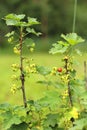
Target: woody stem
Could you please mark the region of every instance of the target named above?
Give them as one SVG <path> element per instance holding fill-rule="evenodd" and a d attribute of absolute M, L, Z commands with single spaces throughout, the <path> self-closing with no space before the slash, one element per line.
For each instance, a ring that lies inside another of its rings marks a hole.
<path fill-rule="evenodd" d="M 23 72 L 24 72 L 23 69 L 23 50 L 22 52 L 23 46 L 23 38 L 22 34 L 23 36 L 22 32 L 23 34 L 22 30 L 23 30 L 21 27 L 20 32 L 20 42 L 19 40 L 20 48 L 20 71 L 21 75 L 20 73 L 21 86 L 23 98 L 24 107 L 26 108 L 27 107 L 27 103 L 25 91 L 25 76 Z"/>
<path fill-rule="evenodd" d="M 72 97 L 70 86 L 70 78 L 68 76 L 68 83 L 67 84 L 68 88 L 68 92 L 69 98 L 70 106 L 73 106 Z M 64 58 L 65 64 L 65 68 L 66 72 L 65 72 L 67 76 L 69 74 L 68 65 L 69 59 L 67 57 L 65 60 Z"/>

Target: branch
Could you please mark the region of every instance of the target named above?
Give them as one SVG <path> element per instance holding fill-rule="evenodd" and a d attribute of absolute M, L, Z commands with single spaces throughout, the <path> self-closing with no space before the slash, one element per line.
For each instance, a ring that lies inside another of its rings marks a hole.
<path fill-rule="evenodd" d="M 22 54 L 23 56 L 22 51 L 23 47 L 22 46 L 23 41 L 22 32 L 23 34 L 22 30 L 23 31 L 21 26 L 20 33 L 20 42 L 19 40 L 20 46 L 20 68 L 21 76 L 20 74 L 21 85 L 23 97 L 24 107 L 26 108 L 27 107 L 27 103 L 25 91 L 25 83 L 24 85 L 25 81 L 25 76 L 23 72 L 23 58 Z"/>
<path fill-rule="evenodd" d="M 68 92 L 70 104 L 70 106 L 73 106 L 72 97 L 70 86 L 70 80 L 68 76 L 68 84 L 67 82 L 68 88 Z M 68 57 L 65 57 L 64 59 L 65 63 L 65 67 L 66 73 L 65 71 L 66 75 L 69 74 L 68 65 L 69 60 Z"/>

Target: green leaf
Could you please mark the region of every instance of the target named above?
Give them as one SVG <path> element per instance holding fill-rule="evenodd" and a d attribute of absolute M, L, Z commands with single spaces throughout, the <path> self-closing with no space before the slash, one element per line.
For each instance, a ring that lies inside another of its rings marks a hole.
<path fill-rule="evenodd" d="M 24 14 L 18 15 L 14 14 L 10 14 L 6 16 L 5 15 L 6 24 L 12 26 L 21 26 L 21 24 L 20 20 L 21 20 L 26 16 Z"/>
<path fill-rule="evenodd" d="M 10 37 L 14 35 L 15 31 L 11 31 L 13 32 L 10 32 L 5 35 L 6 37 Z"/>
<path fill-rule="evenodd" d="M 76 70 L 74 68 L 71 72 L 70 70 L 70 77 L 73 77 L 73 79 L 76 75 Z"/>
<path fill-rule="evenodd" d="M 26 31 L 29 33 L 36 34 L 34 35 L 38 36 L 42 34 L 40 32 L 36 32 L 32 27 L 32 29 L 30 28 L 26 28 Z"/>
<path fill-rule="evenodd" d="M 50 81 L 38 81 L 36 82 L 42 84 L 47 85 L 52 85 L 52 82 Z"/>
<path fill-rule="evenodd" d="M 83 39 L 75 33 L 71 33 L 66 35 L 62 34 L 61 37 L 66 41 L 56 41 L 58 42 L 52 45 L 54 46 L 50 49 L 49 53 L 54 54 L 61 53 L 62 54 L 66 52 L 70 51 L 71 44 L 72 45 L 74 45 L 78 43 L 84 42 L 84 39 Z M 79 50 L 77 53 L 81 54 L 80 53 Z"/>
<path fill-rule="evenodd" d="M 24 19 L 25 15 L 26 14 L 15 15 L 17 14 L 8 14 L 8 15 L 4 17 L 7 19 L 12 19 L 19 20 L 19 21 L 23 19 Z"/>
<path fill-rule="evenodd" d="M 52 128 L 48 127 L 50 126 L 46 127 L 46 125 L 43 130 L 52 130 Z"/>
<path fill-rule="evenodd" d="M 4 120 L 4 129 L 6 129 L 6 130 L 12 126 L 14 124 L 20 124 L 22 122 L 19 117 L 15 116 L 17 115 L 12 115 L 10 112 L 7 118 L 7 119 Z"/>
<path fill-rule="evenodd" d="M 17 20 L 8 19 L 7 21 L 6 19 L 6 24 L 11 26 L 16 25 L 19 23 Z"/>
<path fill-rule="evenodd" d="M 84 103 L 84 101 L 87 101 L 87 91 L 86 91 L 82 93 L 82 99 L 84 100 L 82 101 Z M 86 102 L 87 103 L 87 102 Z"/>
<path fill-rule="evenodd" d="M 38 130 L 38 128 L 31 128 L 31 130 Z"/>
<path fill-rule="evenodd" d="M 24 122 L 21 123 L 17 125 L 13 124 L 9 129 L 6 130 L 28 130 L 28 124 Z"/>
<path fill-rule="evenodd" d="M 28 17 L 28 25 L 30 26 L 38 24 L 40 24 L 40 22 L 38 22 L 36 18 L 34 18 Z"/>
<path fill-rule="evenodd" d="M 82 130 L 87 124 L 87 118 L 85 118 L 75 121 L 74 125 L 75 124 L 76 125 L 68 130 Z"/>
<path fill-rule="evenodd" d="M 38 101 L 39 104 L 44 107 L 47 106 L 53 109 L 55 109 L 56 108 L 58 104 L 60 104 L 61 101 L 59 97 L 59 93 L 56 91 L 47 91 L 45 94 L 45 96 L 39 100 Z"/>
<path fill-rule="evenodd" d="M 7 14 L 9 15 L 5 16 L 4 20 L 6 20 L 6 24 L 9 26 L 15 26 L 26 27 L 38 24 L 41 24 L 36 20 L 38 19 L 34 18 L 28 17 L 28 22 L 25 22 L 23 21 L 25 17 L 25 14 L 15 15 L 17 14 Z M 34 30 L 30 31 L 36 35 L 40 35 L 42 33 L 36 33 Z"/>
<path fill-rule="evenodd" d="M 70 44 L 73 45 L 83 42 L 84 42 L 84 39 L 83 39 L 75 33 L 70 33 L 66 35 L 63 34 L 60 36 Z"/>
<path fill-rule="evenodd" d="M 16 26 L 20 26 L 25 27 L 29 25 L 25 22 L 21 22 L 23 21 L 19 22 L 18 23 Z"/>
<path fill-rule="evenodd" d="M 41 66 L 36 66 L 36 70 L 42 75 L 44 76 L 50 74 L 51 70 L 47 67 Z"/>
<path fill-rule="evenodd" d="M 33 45 L 34 44 L 35 44 L 33 40 L 30 38 L 26 38 L 24 41 L 24 45 L 25 43 L 27 47 L 32 47 Z"/>
<path fill-rule="evenodd" d="M 10 104 L 6 103 L 2 104 L 0 104 L 0 110 L 7 110 L 12 106 Z"/>
<path fill-rule="evenodd" d="M 70 45 L 66 42 L 62 41 L 57 41 L 57 43 L 62 45 L 64 46 L 68 46 Z"/>
<path fill-rule="evenodd" d="M 52 84 L 55 88 L 62 88 L 60 89 L 64 88 L 63 89 L 65 88 L 65 84 L 60 81 L 59 82 L 57 81 Z"/>
<path fill-rule="evenodd" d="M 63 46 L 60 44 L 53 44 L 53 48 L 50 49 L 49 53 L 53 54 L 62 53 L 60 54 L 65 53 L 68 48 L 68 46 Z"/>
<path fill-rule="evenodd" d="M 45 120 L 44 121 L 44 126 L 47 127 L 48 126 L 50 128 L 55 129 L 56 126 L 58 129 L 58 116 L 60 115 L 56 114 L 50 114 L 52 113 L 48 114 Z M 57 129 L 56 128 L 56 130 L 57 130 Z"/>

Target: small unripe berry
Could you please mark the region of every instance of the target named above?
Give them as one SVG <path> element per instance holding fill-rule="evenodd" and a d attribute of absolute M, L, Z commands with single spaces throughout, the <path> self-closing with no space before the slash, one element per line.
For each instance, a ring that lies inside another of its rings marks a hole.
<path fill-rule="evenodd" d="M 20 49 L 19 49 L 16 47 L 12 48 L 14 49 L 14 53 L 16 54 L 20 54 Z"/>
<path fill-rule="evenodd" d="M 12 43 L 12 42 L 14 39 L 13 35 L 12 37 L 8 38 L 8 42 L 11 43 Z"/>
<path fill-rule="evenodd" d="M 30 48 L 30 52 L 33 52 L 34 50 L 34 48 Z"/>
<path fill-rule="evenodd" d="M 32 47 L 35 47 L 35 43 L 32 43 Z"/>

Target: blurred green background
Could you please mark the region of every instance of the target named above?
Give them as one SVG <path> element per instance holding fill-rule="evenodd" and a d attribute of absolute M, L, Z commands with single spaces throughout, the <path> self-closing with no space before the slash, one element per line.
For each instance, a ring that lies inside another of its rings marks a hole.
<path fill-rule="evenodd" d="M 62 33 L 67 33 L 72 32 L 73 18 L 74 6 L 74 2 L 75 0 L 10 0 L 12 1 L 6 0 L 0 0 L 0 47 L 6 46 L 5 40 L 4 36 L 8 31 L 9 30 L 4 21 L 2 18 L 9 13 L 24 14 L 28 15 L 26 16 L 36 17 L 41 23 L 41 25 L 36 28 L 37 30 L 42 32 L 42 36 L 39 38 L 42 39 L 46 38 L 48 39 L 44 42 L 46 43 L 42 42 L 41 43 L 38 47 L 42 45 L 43 46 L 39 49 L 42 51 L 43 50 L 44 52 L 46 48 L 47 51 L 47 47 L 49 47 L 48 43 L 49 45 L 50 44 L 54 41 L 56 41 L 52 39 L 58 39 L 59 35 Z M 76 24 L 76 28 L 75 30 L 77 33 L 85 38 L 86 38 L 87 32 L 87 0 L 77 0 L 78 1 L 77 6 Z M 50 43 L 49 43 L 48 38 L 51 38 Z"/>
<path fill-rule="evenodd" d="M 74 4 L 74 0 L 0 0 L 0 92 L 1 90 L 0 97 L 0 102 L 7 102 L 7 101 L 11 103 L 21 103 L 21 93 L 17 91 L 17 94 L 13 96 L 12 95 L 10 91 L 11 83 L 11 77 L 12 73 L 11 66 L 12 63 L 18 62 L 18 57 L 16 57 L 13 53 L 12 46 L 7 43 L 7 39 L 4 37 L 7 32 L 12 30 L 6 26 L 5 22 L 2 18 L 6 15 L 10 13 L 22 14 L 26 14 L 28 16 L 37 18 L 41 23 L 41 25 L 36 27 L 36 30 L 42 32 L 42 35 L 38 38 L 32 36 L 36 43 L 36 47 L 35 52 L 34 54 L 26 55 L 34 58 L 36 63 L 40 65 L 51 66 L 49 67 L 58 66 L 58 67 L 62 66 L 61 57 L 61 56 L 54 55 L 56 56 L 49 55 L 48 51 L 51 47 L 52 43 L 56 42 L 58 40 L 61 33 L 65 33 L 64 34 L 72 32 L 73 20 Z M 75 32 L 79 34 L 81 36 L 86 39 L 87 37 L 87 0 L 78 0 L 77 10 L 76 21 L 76 25 Z M 35 75 L 36 76 L 32 75 L 28 80 L 26 84 L 27 93 L 27 97 L 36 99 L 42 96 L 45 89 L 44 85 L 39 85 L 35 82 L 39 79 L 43 79 L 43 77 Z M 74 67 L 78 68 L 78 74 L 79 78 L 84 76 L 84 72 L 83 63 L 87 56 L 86 52 L 87 50 L 87 43 L 85 40 L 85 43 L 81 44 L 75 47 L 79 48 L 82 52 L 85 52 L 82 57 L 79 56 L 75 57 L 79 60 L 80 64 L 80 65 Z"/>

